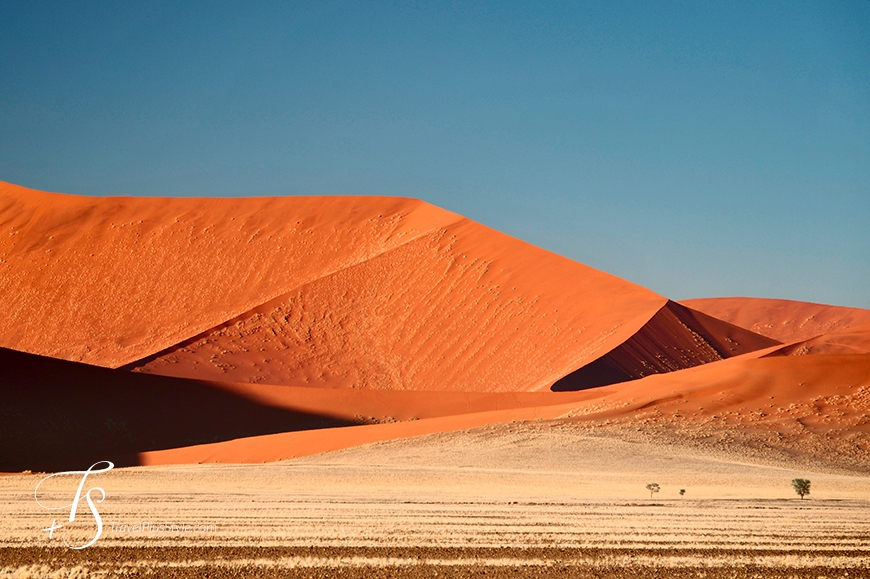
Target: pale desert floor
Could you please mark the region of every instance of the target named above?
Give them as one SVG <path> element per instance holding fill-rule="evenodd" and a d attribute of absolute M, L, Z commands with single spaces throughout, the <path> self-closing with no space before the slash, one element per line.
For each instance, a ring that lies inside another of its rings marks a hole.
<path fill-rule="evenodd" d="M 738 455 L 684 447 L 663 442 L 628 440 L 626 432 L 583 429 L 556 421 L 495 426 L 377 444 L 283 462 L 259 465 L 199 465 L 125 468 L 90 477 L 86 487 L 102 487 L 108 497 L 98 506 L 105 528 L 96 546 L 76 552 L 41 530 L 56 518 L 65 524 L 68 511 L 45 511 L 34 502 L 33 489 L 44 474 L 0 476 L 0 577 L 473 577 L 870 577 L 870 476 L 824 473 L 740 460 Z M 69 539 L 82 545 L 94 534 L 94 521 L 84 501 Z M 66 477 L 42 496 L 43 502 L 69 503 L 80 478 Z M 812 480 L 812 494 L 802 501 L 794 494 L 789 481 L 798 477 Z M 187 531 L 155 531 L 159 524 L 187 525 Z M 659 482 L 662 491 L 651 498 L 645 484 Z"/>

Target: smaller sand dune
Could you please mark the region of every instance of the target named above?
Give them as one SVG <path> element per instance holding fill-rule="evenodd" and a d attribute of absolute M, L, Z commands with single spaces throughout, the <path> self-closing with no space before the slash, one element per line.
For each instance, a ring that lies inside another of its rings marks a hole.
<path fill-rule="evenodd" d="M 787 345 L 767 355 L 772 356 L 781 356 L 785 355 L 792 356 L 822 354 L 870 354 L 870 324 L 863 324 L 812 338 Z"/>
<path fill-rule="evenodd" d="M 653 376 L 623 385 L 618 391 L 613 387 L 601 388 L 602 398 L 578 408 L 572 415 L 578 424 L 610 431 L 621 428 L 629 432 L 669 440 L 674 444 L 699 446 L 729 455 L 847 472 L 870 473 L 870 354 L 786 356 L 755 358 L 750 355 L 670 374 Z"/>
<path fill-rule="evenodd" d="M 632 431 L 665 431 L 684 442 L 692 440 L 747 452 L 760 451 L 840 469 L 870 469 L 870 355 L 820 355 L 814 356 L 755 358 L 749 356 L 722 361 L 673 373 L 653 375 L 640 380 L 573 393 L 580 399 L 552 398 L 552 405 L 520 407 L 407 422 L 278 434 L 141 454 L 141 464 L 173 464 L 197 462 L 267 462 L 348 448 L 356 445 L 516 421 L 564 419 L 579 426 L 630 427 Z"/>
<path fill-rule="evenodd" d="M 785 343 L 809 339 L 822 334 L 839 331 L 853 326 L 870 323 L 870 310 L 778 299 L 735 297 L 705 298 L 685 300 L 679 303 L 719 319 Z"/>

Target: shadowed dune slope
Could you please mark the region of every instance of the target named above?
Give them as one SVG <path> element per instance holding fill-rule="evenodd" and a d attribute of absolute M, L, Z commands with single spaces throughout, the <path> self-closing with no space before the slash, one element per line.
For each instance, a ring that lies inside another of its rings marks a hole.
<path fill-rule="evenodd" d="M 648 375 L 665 373 L 696 366 L 771 347 L 779 342 L 669 301 L 649 322 L 628 340 L 604 356 L 557 381 L 551 388 L 555 391 L 578 390 L 637 379 Z"/>
<path fill-rule="evenodd" d="M 17 471 L 25 469 L 46 471 L 80 467 L 101 460 L 111 460 L 120 466 L 136 464 L 139 452 L 271 433 L 349 425 L 358 422 L 336 416 L 331 412 L 314 413 L 260 403 L 252 397 L 217 384 L 159 376 L 142 375 L 56 359 L 0 348 L 0 398 L 0 470 Z"/>
<path fill-rule="evenodd" d="M 680 301 L 681 304 L 719 319 L 785 343 L 805 340 L 824 334 L 843 330 L 853 326 L 870 323 L 870 310 L 777 299 L 734 297 L 724 298 L 703 298 Z"/>
<path fill-rule="evenodd" d="M 726 443 L 782 445 L 789 454 L 822 457 L 834 452 L 839 463 L 846 462 L 856 469 L 870 469 L 870 355 L 821 355 L 815 356 L 763 358 L 735 358 L 672 373 L 655 375 L 628 383 L 612 385 L 571 394 L 552 394 L 556 396 L 577 396 L 582 398 L 555 405 L 506 409 L 400 423 L 357 426 L 318 432 L 293 432 L 145 453 L 140 458 L 141 464 L 169 464 L 199 462 L 265 462 L 341 449 L 363 444 L 520 420 L 561 418 L 571 423 L 626 424 L 643 429 L 663 426 L 687 438 L 704 438 L 726 434 Z"/>
<path fill-rule="evenodd" d="M 0 471 L 41 470 L 61 470 L 108 459 L 119 465 L 138 464 L 138 453 L 286 431 L 319 430 L 373 422 L 413 421 L 427 418 L 562 404 L 584 399 L 581 394 L 525 393 L 409 392 L 368 390 L 305 388 L 255 384 L 218 383 L 139 374 L 76 363 L 0 348 L 0 398 Z"/>

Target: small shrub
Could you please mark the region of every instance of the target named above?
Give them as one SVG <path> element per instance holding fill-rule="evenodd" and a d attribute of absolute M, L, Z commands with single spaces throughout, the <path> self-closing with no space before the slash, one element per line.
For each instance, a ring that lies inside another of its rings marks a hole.
<path fill-rule="evenodd" d="M 810 489 L 811 481 L 807 479 L 796 478 L 791 481 L 791 483 L 796 493 L 803 499 L 805 495 L 810 494 Z"/>

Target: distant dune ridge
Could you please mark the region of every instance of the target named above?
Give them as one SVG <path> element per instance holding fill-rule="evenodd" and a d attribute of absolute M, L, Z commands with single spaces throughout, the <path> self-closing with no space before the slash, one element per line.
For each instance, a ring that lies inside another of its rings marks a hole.
<path fill-rule="evenodd" d="M 790 343 L 772 352 L 766 356 L 790 355 L 831 354 L 870 354 L 870 324 L 862 324 L 808 339 Z"/>
<path fill-rule="evenodd" d="M 89 445 L 106 436 L 112 441 L 97 446 L 123 464 L 180 462 L 277 460 L 374 441 L 507 421 L 601 415 L 595 405 L 623 409 L 606 419 L 629 420 L 645 408 L 692 397 L 697 417 L 705 416 L 699 395 L 708 379 L 728 390 L 729 407 L 747 425 L 766 384 L 776 384 L 777 397 L 786 397 L 796 372 L 814 376 L 812 388 L 794 393 L 802 405 L 843 387 L 858 393 L 848 401 L 849 428 L 863 441 L 867 434 L 860 421 L 870 340 L 870 311 L 775 300 L 723 298 L 676 303 L 644 288 L 541 249 L 419 200 L 387 197 L 185 198 L 100 198 L 46 193 L 0 182 L 0 299 L 5 307 L 0 323 L 0 385 L 4 399 L 0 469 L 47 468 L 90 457 Z M 146 423 L 165 428 L 160 437 L 149 436 Z M 77 400 L 100 399 L 87 410 Z"/>
<path fill-rule="evenodd" d="M 682 304 L 688 307 L 784 343 L 806 340 L 825 334 L 847 329 L 857 325 L 870 324 L 870 310 L 779 299 L 735 297 L 684 299 Z"/>

